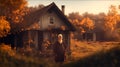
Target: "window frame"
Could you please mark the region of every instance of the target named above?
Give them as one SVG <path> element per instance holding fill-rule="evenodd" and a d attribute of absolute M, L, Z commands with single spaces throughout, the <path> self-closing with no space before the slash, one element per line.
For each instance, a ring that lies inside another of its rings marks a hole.
<path fill-rule="evenodd" d="M 55 21 L 53 16 L 50 16 L 49 18 L 49 22 L 50 24 L 54 24 L 54 20 Z"/>

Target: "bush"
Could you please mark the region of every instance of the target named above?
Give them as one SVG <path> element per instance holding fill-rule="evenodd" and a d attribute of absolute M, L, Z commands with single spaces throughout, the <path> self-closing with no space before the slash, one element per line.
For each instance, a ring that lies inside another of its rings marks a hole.
<path fill-rule="evenodd" d="M 14 56 L 15 55 L 15 51 L 11 49 L 12 48 L 8 45 L 5 45 L 3 42 L 0 46 L 0 55 L 1 55 Z"/>
<path fill-rule="evenodd" d="M 40 59 L 36 59 L 33 57 L 29 57 L 25 55 L 22 55 L 18 53 L 16 53 L 16 50 L 12 50 L 10 46 L 8 45 L 6 45 L 2 43 L 0 46 L 0 67 L 43 67 L 44 66 L 45 67 L 46 65 L 44 61 L 45 60 L 38 58 Z"/>

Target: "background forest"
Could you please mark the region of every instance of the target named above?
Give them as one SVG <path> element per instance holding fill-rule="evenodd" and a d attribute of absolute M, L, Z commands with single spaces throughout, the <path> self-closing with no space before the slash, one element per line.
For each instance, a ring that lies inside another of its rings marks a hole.
<path fill-rule="evenodd" d="M 89 32 L 89 31 L 98 33 L 96 32 L 98 32 L 100 37 L 101 37 L 103 38 L 99 41 L 119 41 L 120 34 L 119 30 L 120 32 L 120 25 L 119 27 L 120 21 L 120 14 L 118 12 L 120 11 L 118 7 L 113 5 L 111 5 L 107 14 L 103 13 L 95 14 L 91 14 L 87 12 L 81 15 L 77 12 L 70 13 L 68 16 L 69 20 L 76 26 L 77 30 L 77 32 L 75 34 L 75 38 L 79 39 L 77 40 L 82 40 L 83 38 L 82 39 L 82 34 L 86 33 L 84 32 Z"/>

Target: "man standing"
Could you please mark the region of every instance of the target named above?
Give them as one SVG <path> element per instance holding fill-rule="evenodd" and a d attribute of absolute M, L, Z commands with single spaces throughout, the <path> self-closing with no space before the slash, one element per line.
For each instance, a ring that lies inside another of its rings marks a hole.
<path fill-rule="evenodd" d="M 55 62 L 64 62 L 65 58 L 65 52 L 66 46 L 63 42 L 63 38 L 62 34 L 59 34 L 58 37 L 58 39 L 53 46 L 53 50 L 55 58 Z"/>

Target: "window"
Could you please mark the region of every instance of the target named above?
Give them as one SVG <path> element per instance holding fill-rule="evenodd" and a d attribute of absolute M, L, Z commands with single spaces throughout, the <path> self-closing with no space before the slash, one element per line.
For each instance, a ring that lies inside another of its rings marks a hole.
<path fill-rule="evenodd" d="M 50 24 L 54 24 L 54 18 L 52 17 L 50 17 Z"/>

